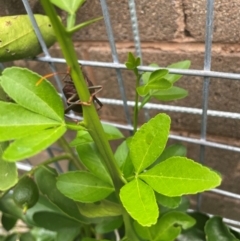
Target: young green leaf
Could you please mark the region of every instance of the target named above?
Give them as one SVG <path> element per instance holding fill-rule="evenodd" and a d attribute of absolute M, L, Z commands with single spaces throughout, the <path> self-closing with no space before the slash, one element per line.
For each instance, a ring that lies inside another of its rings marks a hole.
<path fill-rule="evenodd" d="M 150 95 L 155 98 L 161 101 L 170 101 L 184 98 L 188 95 L 188 91 L 184 89 L 178 87 L 172 86 L 171 88 L 164 90 L 157 90 L 152 91 Z"/>
<path fill-rule="evenodd" d="M 157 159 L 164 149 L 168 138 L 170 126 L 170 117 L 165 114 L 159 114 L 153 118 L 148 122 L 142 125 L 140 129 L 136 132 L 132 139 L 129 147 L 130 151 L 130 156 L 134 166 L 136 173 L 139 173 L 149 166 Z"/>
<path fill-rule="evenodd" d="M 77 204 L 81 214 L 89 218 L 111 217 L 122 215 L 122 207 L 118 204 L 107 200 L 103 200 L 96 204 L 94 203 L 79 203 Z"/>
<path fill-rule="evenodd" d="M 3 160 L 2 156 L 5 149 L 7 148 L 8 144 L 7 142 L 3 142 L 1 143 L 0 144 L 0 191 L 4 191 L 7 190 L 16 184 L 18 180 L 18 175 L 17 168 L 15 163 L 10 163 Z"/>
<path fill-rule="evenodd" d="M 59 122 L 33 112 L 26 109 L 17 104 L 5 102 L 0 102 L 0 141 L 10 140 L 22 138 L 32 134 L 37 133 L 46 129 L 59 126 L 61 124 Z"/>
<path fill-rule="evenodd" d="M 191 61 L 187 60 L 183 61 L 181 61 L 176 63 L 170 64 L 172 65 L 167 66 L 167 68 L 178 69 L 189 69 L 190 65 L 191 65 Z M 164 77 L 169 80 L 172 84 L 179 80 L 182 76 L 183 75 L 175 74 L 169 74 Z"/>
<path fill-rule="evenodd" d="M 148 81 L 149 82 L 154 82 L 163 78 L 167 75 L 169 71 L 166 69 L 160 69 L 156 70 L 150 74 Z"/>
<path fill-rule="evenodd" d="M 52 144 L 57 140 L 64 134 L 66 130 L 65 126 L 58 126 L 60 127 L 43 130 L 41 131 L 14 141 L 14 142 L 10 144 L 8 148 L 4 151 L 3 158 L 8 161 L 18 161 L 27 158 L 36 154 L 42 151 Z"/>
<path fill-rule="evenodd" d="M 132 181 L 123 186 L 120 191 L 120 198 L 123 205 L 127 211 L 131 216 L 134 219 L 140 224 L 143 226 L 150 226 L 156 223 L 159 215 L 159 212 L 155 197 L 154 192 L 151 187 L 150 187 L 139 179 L 136 179 Z"/>
<path fill-rule="evenodd" d="M 239 241 L 230 231 L 228 227 L 224 224 L 222 218 L 220 217 L 215 216 L 213 217 L 207 221 L 205 228 L 205 230 L 206 236 L 208 241 L 217 241 L 215 240 L 224 241 Z"/>
<path fill-rule="evenodd" d="M 114 188 L 109 184 L 103 181 L 97 177 L 90 173 L 81 171 L 76 171 L 74 172 L 70 172 L 60 175 L 57 180 L 57 188 L 66 196 L 76 201 L 82 202 L 85 203 L 90 203 L 94 202 L 99 201 L 105 198 L 111 193 L 114 191 Z"/>
<path fill-rule="evenodd" d="M 2 87 L 7 94 L 17 103 L 23 107 L 34 112 L 42 115 L 54 120 L 61 122 L 64 118 L 64 110 L 62 101 L 55 88 L 47 81 L 43 81 L 40 85 L 36 86 L 37 81 L 41 78 L 41 76 L 29 70 L 23 68 L 15 67 L 4 69 L 2 76 L 0 78 Z"/>
<path fill-rule="evenodd" d="M 0 62 L 11 61 L 26 58 L 34 57 L 43 51 L 42 50 L 34 30 L 31 23 L 28 15 L 18 15 L 16 16 L 6 16 L 0 18 L 0 30 L 1 34 L 0 39 Z M 49 47 L 55 43 L 56 39 L 52 26 L 48 17 L 43 15 L 35 14 L 34 16 L 36 20 L 41 32 L 47 47 Z"/>
<path fill-rule="evenodd" d="M 136 57 L 130 52 L 128 54 L 128 58 L 126 63 L 125 64 L 128 69 L 133 70 L 137 68 L 140 64 L 141 61 L 139 57 L 134 58 Z"/>
<path fill-rule="evenodd" d="M 207 190 L 211 189 L 221 184 L 221 177 L 215 172 L 208 168 L 203 166 L 198 163 L 184 157 L 172 157 L 157 165 L 148 171 L 139 175 L 139 177 L 147 183 L 157 192 L 167 196 L 180 196 L 186 194 L 193 194 Z"/>
<path fill-rule="evenodd" d="M 72 1 L 66 0 L 51 0 L 52 3 L 61 9 L 69 13 L 70 14 L 75 14 L 75 13 L 78 9 L 79 8 L 87 1 L 85 0 L 76 0 Z"/>
<path fill-rule="evenodd" d="M 76 147 L 76 149 L 80 158 L 83 163 L 87 168 L 90 172 L 100 179 L 110 184 L 112 184 L 111 178 L 110 177 L 106 169 L 103 165 L 102 163 L 100 154 L 94 144 L 84 144 Z"/>
<path fill-rule="evenodd" d="M 68 198 L 65 196 L 57 189 L 56 184 L 57 180 L 56 180 L 58 175 L 55 169 L 45 166 L 42 166 L 38 167 L 34 174 L 35 179 L 38 186 L 42 194 L 47 196 L 49 200 L 62 210 L 65 214 L 78 221 L 82 223 L 88 223 L 88 220 L 80 214 L 77 205 L 73 200 Z"/>

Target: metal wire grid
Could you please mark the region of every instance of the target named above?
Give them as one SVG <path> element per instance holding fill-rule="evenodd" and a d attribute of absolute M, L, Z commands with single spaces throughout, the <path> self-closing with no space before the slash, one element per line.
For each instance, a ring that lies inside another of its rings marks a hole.
<path fill-rule="evenodd" d="M 200 139 L 191 138 L 175 135 L 170 135 L 170 138 L 173 139 L 200 145 L 200 162 L 204 163 L 205 153 L 205 146 L 223 149 L 231 151 L 240 152 L 240 147 L 230 145 L 226 145 L 206 140 L 207 120 L 208 116 L 223 117 L 225 118 L 240 119 L 240 113 L 227 112 L 211 110 L 208 109 L 208 99 L 210 78 L 225 78 L 235 80 L 240 80 L 240 74 L 236 74 L 232 73 L 211 71 L 211 52 L 212 42 L 213 24 L 214 0 L 207 0 L 206 26 L 205 47 L 204 66 L 203 70 L 189 70 L 169 69 L 169 73 L 203 77 L 204 80 L 202 96 L 203 98 L 202 109 L 167 105 L 155 104 L 148 103 L 143 107 L 146 109 L 155 109 L 186 113 L 201 115 L 202 119 L 201 126 L 201 135 Z M 117 105 L 123 105 L 127 123 L 127 125 L 122 125 L 115 123 L 110 123 L 122 129 L 132 130 L 131 118 L 129 111 L 129 107 L 135 104 L 131 101 L 127 101 L 121 73 L 121 69 L 126 69 L 125 65 L 119 62 L 109 14 L 106 0 L 99 0 L 101 5 L 112 55 L 112 62 L 103 62 L 79 60 L 80 65 L 112 68 L 116 70 L 116 74 L 122 99 L 123 100 L 100 98 L 101 101 L 106 104 Z M 44 57 L 40 57 L 36 58 L 36 61 L 48 62 L 51 69 L 54 73 L 56 71 L 53 63 L 65 63 L 65 59 L 51 57 L 45 44 L 35 20 L 31 9 L 28 0 L 22 0 L 25 7 L 26 11 L 29 16 L 44 53 Z M 134 38 L 135 49 L 138 56 L 142 58 L 142 54 L 141 49 L 137 17 L 134 0 L 128 0 L 133 34 Z M 231 192 L 215 189 L 210 192 L 240 200 L 240 195 Z M 27 165 L 22 163 L 18 163 L 18 168 L 22 170 L 27 170 L 31 169 L 31 164 Z M 224 219 L 224 221 L 232 225 L 240 226 L 240 222 L 228 219 Z M 140 66 L 139 69 L 145 71 L 154 71 L 156 68 L 145 66 Z M 61 83 L 57 75 L 55 77 L 56 82 L 60 90 L 62 89 Z M 198 209 L 201 205 L 201 196 L 198 197 Z M 50 148 L 47 151 L 50 156 L 54 156 Z M 61 172 L 61 169 L 58 165 L 57 167 Z"/>

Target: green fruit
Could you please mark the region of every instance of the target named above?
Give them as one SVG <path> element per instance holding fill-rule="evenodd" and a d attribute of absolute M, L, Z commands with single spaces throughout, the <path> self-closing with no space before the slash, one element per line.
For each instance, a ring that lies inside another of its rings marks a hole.
<path fill-rule="evenodd" d="M 13 191 L 13 199 L 16 204 L 22 208 L 24 212 L 29 208 L 30 208 L 35 205 L 39 198 L 39 193 L 38 188 L 33 179 L 27 176 L 21 179 L 15 187 Z"/>

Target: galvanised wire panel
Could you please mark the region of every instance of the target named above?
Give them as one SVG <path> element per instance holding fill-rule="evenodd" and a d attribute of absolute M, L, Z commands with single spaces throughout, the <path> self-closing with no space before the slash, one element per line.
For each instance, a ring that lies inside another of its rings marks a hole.
<path fill-rule="evenodd" d="M 144 106 L 146 111 L 144 115 L 148 117 L 148 110 L 152 109 L 197 115 L 201 115 L 201 134 L 199 139 L 177 135 L 170 135 L 171 139 L 192 143 L 200 146 L 199 161 L 204 164 L 205 156 L 205 147 L 212 147 L 226 150 L 234 152 L 240 152 L 240 147 L 218 143 L 219 142 L 209 141 L 206 139 L 208 118 L 210 116 L 221 118 L 240 119 L 240 113 L 211 110 L 208 109 L 209 84 L 211 78 L 216 78 L 238 80 L 240 79 L 240 74 L 211 71 L 211 57 L 213 28 L 214 6 L 214 0 L 207 0 L 206 13 L 205 36 L 205 43 L 204 66 L 202 70 L 188 69 L 190 70 L 169 69 L 170 73 L 186 75 L 187 76 L 199 76 L 203 78 L 202 103 L 202 108 L 195 108 L 149 103 Z M 79 60 L 79 63 L 84 66 L 89 66 L 110 68 L 115 70 L 119 88 L 122 100 L 101 98 L 100 99 L 102 103 L 110 105 L 120 105 L 124 107 L 125 116 L 127 125 L 123 125 L 116 123 L 110 123 L 113 125 L 121 129 L 131 130 L 132 128 L 131 118 L 129 108 L 133 106 L 134 102 L 127 100 L 122 77 L 121 70 L 126 68 L 124 64 L 120 62 L 116 48 L 108 7 L 106 0 L 99 0 L 101 5 L 103 15 L 107 31 L 108 38 L 111 50 L 112 62 L 106 62 Z M 47 62 L 53 72 L 57 72 L 54 65 L 56 63 L 65 63 L 64 59 L 51 56 L 44 42 L 37 25 L 30 7 L 28 0 L 22 0 L 25 7 L 26 11 L 30 18 L 37 36 L 44 52 L 44 56 L 33 59 L 36 61 Z M 138 26 L 137 14 L 134 0 L 128 0 L 131 22 L 136 54 L 142 58 L 142 52 Z M 240 200 L 240 195 L 230 192 L 218 189 L 211 190 L 211 192 L 227 197 Z M 22 163 L 18 163 L 18 168 L 21 170 L 27 170 L 31 169 L 31 163 L 26 164 Z M 141 65 L 138 70 L 148 71 L 152 71 L 156 68 Z M 224 221 L 230 224 L 240 226 L 240 222 L 224 218 Z M 56 74 L 54 77 L 59 90 L 63 89 L 59 78 Z M 53 151 L 61 151 L 56 148 L 48 148 L 47 152 L 50 157 L 54 156 Z M 201 210 L 201 194 L 198 197 L 198 209 Z M 62 171 L 60 166 L 55 166 L 60 172 Z M 71 117 L 78 119 L 79 117 L 70 114 Z"/>

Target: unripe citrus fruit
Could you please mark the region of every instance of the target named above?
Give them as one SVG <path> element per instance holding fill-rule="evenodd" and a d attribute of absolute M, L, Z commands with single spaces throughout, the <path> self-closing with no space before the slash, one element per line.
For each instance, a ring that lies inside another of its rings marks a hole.
<path fill-rule="evenodd" d="M 38 188 L 33 179 L 27 176 L 21 179 L 15 187 L 13 191 L 13 199 L 16 204 L 22 208 L 25 213 L 29 207 L 30 208 L 35 205 L 39 198 L 39 193 Z"/>

